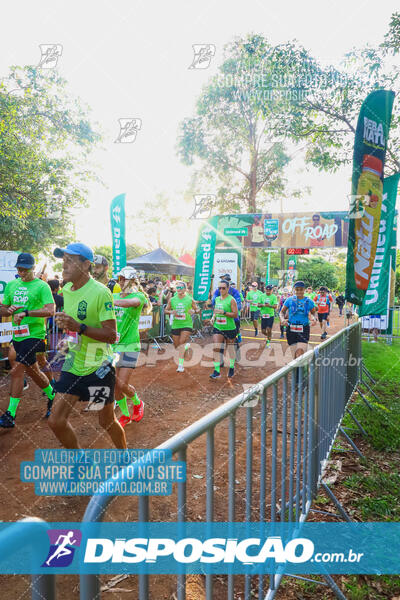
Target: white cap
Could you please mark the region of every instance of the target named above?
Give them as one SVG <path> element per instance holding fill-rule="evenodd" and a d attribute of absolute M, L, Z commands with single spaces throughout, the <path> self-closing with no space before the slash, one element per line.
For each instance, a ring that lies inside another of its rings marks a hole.
<path fill-rule="evenodd" d="M 137 272 L 133 267 L 125 266 L 127 267 L 122 268 L 120 272 L 118 273 L 118 277 L 121 276 L 128 280 L 137 278 Z"/>

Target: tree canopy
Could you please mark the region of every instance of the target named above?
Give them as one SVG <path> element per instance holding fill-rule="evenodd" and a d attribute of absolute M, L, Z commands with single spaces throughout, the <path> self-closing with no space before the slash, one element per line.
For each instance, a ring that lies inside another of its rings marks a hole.
<path fill-rule="evenodd" d="M 299 279 L 305 282 L 306 286 L 311 286 L 315 289 L 322 285 L 326 286 L 331 290 L 336 288 L 338 284 L 338 279 L 335 273 L 335 266 L 320 257 L 310 257 L 312 258 L 302 260 L 297 262 L 298 279 Z"/>
<path fill-rule="evenodd" d="M 68 93 L 65 80 L 61 79 L 54 69 L 46 70 L 28 66 L 23 68 L 11 67 L 9 77 L 0 82 L 0 209 L 2 216 L 0 224 L 0 235 L 2 239 L 2 249 L 21 250 L 33 252 L 44 251 L 56 244 L 62 244 L 71 238 L 72 219 L 70 210 L 86 202 L 86 184 L 96 176 L 87 165 L 89 154 L 95 144 L 101 139 L 89 121 L 88 110 L 81 107 L 79 101 Z"/>

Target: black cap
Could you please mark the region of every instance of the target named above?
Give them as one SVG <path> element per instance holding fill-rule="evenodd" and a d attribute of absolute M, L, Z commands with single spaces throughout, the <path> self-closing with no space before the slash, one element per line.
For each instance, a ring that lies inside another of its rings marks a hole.
<path fill-rule="evenodd" d="M 23 268 L 28 268 L 26 269 L 32 268 L 35 264 L 35 259 L 33 255 L 29 253 L 19 253 L 15 267 L 16 268 L 20 267 Z"/>
<path fill-rule="evenodd" d="M 271 289 L 274 287 L 271 285 L 267 285 L 266 284 L 265 289 Z"/>
<path fill-rule="evenodd" d="M 231 281 L 231 278 L 229 274 L 224 274 L 226 275 L 223 275 L 219 278 L 222 279 L 223 279 L 227 281 Z"/>
<path fill-rule="evenodd" d="M 297 288 L 301 287 L 305 287 L 305 283 L 302 281 L 297 281 L 294 285 L 293 287 L 296 288 L 297 286 Z"/>

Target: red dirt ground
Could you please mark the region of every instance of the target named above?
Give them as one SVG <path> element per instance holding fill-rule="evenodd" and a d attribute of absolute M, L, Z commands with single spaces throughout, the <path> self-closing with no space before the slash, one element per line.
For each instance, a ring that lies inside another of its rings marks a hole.
<path fill-rule="evenodd" d="M 133 423 L 126 428 L 128 448 L 153 448 L 226 401 L 243 391 L 243 384 L 254 384 L 283 366 L 290 358 L 286 341 L 279 339 L 279 328 L 274 324 L 272 349 L 263 353 L 264 343 L 261 333 L 256 339 L 251 325 L 243 328 L 242 357 L 245 353 L 245 344 L 252 343 L 246 356 L 258 359 L 256 367 L 249 360 L 249 366 L 237 365 L 234 380 L 227 380 L 227 368 L 223 369 L 221 380 L 211 381 L 209 375 L 213 367 L 209 356 L 206 360 L 209 366 L 187 366 L 184 374 L 176 373 L 176 364 L 171 358 L 166 360 L 153 349 L 152 356 L 158 359 L 154 366 L 141 366 L 136 370 L 134 382 L 139 395 L 145 403 L 145 418 L 138 424 Z M 33 484 L 20 482 L 19 469 L 21 460 L 34 460 L 34 450 L 38 448 L 58 448 L 59 444 L 43 419 L 46 401 L 31 381 L 29 389 L 25 392 L 17 414 L 16 427 L 12 430 L 0 430 L 0 455 L 2 459 L 2 476 L 0 480 L 0 512 L 2 521 L 16 521 L 24 517 L 35 516 L 50 522 L 60 521 L 80 522 L 89 501 L 89 497 L 44 497 L 35 495 Z M 190 445 L 187 458 L 187 520 L 205 521 L 205 435 Z M 215 431 L 215 520 L 227 521 L 227 427 L 222 423 Z M 84 448 L 108 448 L 113 446 L 98 424 L 96 414 L 83 412 L 83 403 L 70 419 Z M 237 447 L 236 472 L 237 485 L 236 520 L 244 519 L 245 495 L 245 432 L 246 410 L 237 417 L 236 440 Z M 4 576 L 0 577 L 2 597 L 13 600 L 30 598 L 30 576 Z M 134 496 L 115 499 L 110 505 L 105 520 L 121 522 L 137 520 L 137 500 Z M 176 489 L 172 496 L 150 499 L 151 520 L 167 521 L 176 519 Z M 171 600 L 176 589 L 175 576 L 158 576 L 150 579 L 150 597 L 155 600 Z M 78 576 L 57 576 L 57 600 L 74 600 L 79 598 Z M 113 590 L 112 599 L 137 598 L 137 577 L 130 576 L 102 595 L 105 599 Z M 5 410 L 8 404 L 9 374 L 0 378 L 0 410 Z M 335 308 L 328 333 L 332 335 L 343 327 L 344 321 Z M 214 585 L 214 599 L 226 598 L 225 578 L 219 577 Z M 320 341 L 319 324 L 312 328 L 312 347 Z M 259 448 L 259 435 L 256 431 L 253 436 L 254 454 Z M 110 580 L 113 576 L 102 577 L 102 584 Z M 236 600 L 243 597 L 242 591 L 237 591 Z M 253 418 L 257 420 L 259 411 L 256 407 Z M 202 346 L 209 342 L 209 338 L 200 342 Z M 255 505 L 253 519 L 258 520 Z M 238 590 L 243 590 L 240 577 Z M 254 492 L 258 491 L 256 480 Z"/>

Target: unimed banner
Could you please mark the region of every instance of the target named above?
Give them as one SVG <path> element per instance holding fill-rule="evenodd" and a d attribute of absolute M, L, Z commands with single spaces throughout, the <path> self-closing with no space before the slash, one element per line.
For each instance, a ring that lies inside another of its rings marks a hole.
<path fill-rule="evenodd" d="M 383 180 L 385 159 L 394 95 L 393 91 L 379 90 L 368 95 L 361 108 L 358 120 L 355 136 L 353 159 L 352 190 L 351 194 L 352 198 L 349 227 L 348 249 L 346 279 L 346 299 L 355 304 L 361 305 L 368 288 L 374 264 L 379 234 L 379 225 L 381 216 L 383 189 Z"/>
<path fill-rule="evenodd" d="M 368 287 L 360 309 L 360 316 L 375 315 L 386 315 L 388 310 L 389 302 L 391 271 L 391 262 L 393 235 L 393 227 L 395 216 L 397 191 L 400 174 L 396 174 L 388 178 L 385 178 L 383 188 L 383 196 L 381 214 L 375 259 Z"/>
<path fill-rule="evenodd" d="M 121 269 L 126 266 L 126 252 L 125 229 L 125 194 L 121 194 L 113 199 L 111 203 L 110 212 L 112 235 L 113 257 L 113 276 L 116 276 Z"/>
<path fill-rule="evenodd" d="M 193 296 L 196 301 L 207 301 L 211 284 L 211 278 L 213 266 L 216 240 L 216 230 L 218 222 L 218 217 L 216 216 L 208 220 L 200 229 L 196 253 L 195 274 L 193 290 Z"/>

